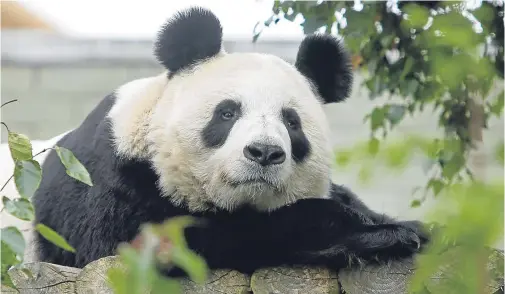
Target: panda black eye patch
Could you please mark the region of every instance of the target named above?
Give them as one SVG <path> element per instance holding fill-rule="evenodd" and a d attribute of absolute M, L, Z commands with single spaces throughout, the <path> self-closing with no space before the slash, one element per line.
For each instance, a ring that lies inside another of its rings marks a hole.
<path fill-rule="evenodd" d="M 202 131 L 202 138 L 204 145 L 208 148 L 218 148 L 224 144 L 232 128 L 235 123 L 242 115 L 240 103 L 230 99 L 227 99 L 220 102 L 215 108 L 213 112 L 213 116 Z"/>
<path fill-rule="evenodd" d="M 283 108 L 281 113 L 283 121 L 288 131 L 289 136 L 291 141 L 292 152 L 292 156 L 293 160 L 297 163 L 301 163 L 310 153 L 310 144 L 302 129 L 301 119 L 295 109 L 291 108 Z"/>

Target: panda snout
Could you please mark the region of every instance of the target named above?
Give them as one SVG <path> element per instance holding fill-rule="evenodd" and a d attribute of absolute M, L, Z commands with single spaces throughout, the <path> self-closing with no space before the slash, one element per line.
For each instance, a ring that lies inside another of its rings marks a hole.
<path fill-rule="evenodd" d="M 246 146 L 243 150 L 244 155 L 246 158 L 259 164 L 262 166 L 276 165 L 281 164 L 285 161 L 286 157 L 286 153 L 284 152 L 283 148 L 277 145 L 273 145 L 260 143 L 253 143 Z"/>

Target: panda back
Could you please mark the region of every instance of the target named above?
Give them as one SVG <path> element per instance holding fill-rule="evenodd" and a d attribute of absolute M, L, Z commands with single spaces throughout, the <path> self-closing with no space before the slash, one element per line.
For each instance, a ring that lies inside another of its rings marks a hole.
<path fill-rule="evenodd" d="M 109 94 L 95 107 L 78 127 L 67 134 L 57 142 L 58 146 L 69 149 L 89 172 L 93 186 L 89 186 L 69 176 L 55 151 L 51 150 L 42 166 L 42 179 L 39 187 L 33 197 L 35 212 L 35 223 L 42 223 L 53 229 L 68 241 L 77 250 L 76 255 L 61 249 L 48 242 L 37 233 L 35 237 L 37 260 L 75 267 L 81 267 L 93 260 L 106 256 L 115 254 L 115 249 L 120 242 L 131 240 L 137 233 L 141 223 L 148 222 L 159 222 L 170 216 L 187 213 L 184 209 L 175 207 L 166 199 L 161 197 L 156 184 L 157 178 L 148 161 L 124 158 L 117 155 L 112 138 L 112 124 L 107 115 L 117 101 L 115 94 Z"/>

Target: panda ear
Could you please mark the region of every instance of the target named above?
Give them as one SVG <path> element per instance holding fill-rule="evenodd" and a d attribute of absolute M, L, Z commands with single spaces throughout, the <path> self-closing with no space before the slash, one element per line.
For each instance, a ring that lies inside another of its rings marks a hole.
<path fill-rule="evenodd" d="M 351 59 L 349 54 L 340 41 L 334 37 L 328 34 L 314 34 L 306 37 L 300 44 L 295 64 L 296 68 L 307 78 L 308 78 L 317 89 L 318 94 L 322 98 L 324 103 L 340 102 L 346 99 L 350 94 L 353 81 L 353 75 Z"/>
<path fill-rule="evenodd" d="M 211 11 L 201 7 L 192 7 L 177 13 L 164 24 L 158 34 L 155 44 L 155 56 L 160 63 L 173 74 L 194 64 L 217 55 L 221 51 L 222 37 L 222 28 L 219 20 Z"/>

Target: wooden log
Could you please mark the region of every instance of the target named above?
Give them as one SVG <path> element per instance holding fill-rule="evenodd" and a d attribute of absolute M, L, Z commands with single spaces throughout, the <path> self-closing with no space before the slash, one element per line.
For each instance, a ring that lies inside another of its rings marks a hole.
<path fill-rule="evenodd" d="M 252 275 L 251 282 L 251 289 L 254 294 L 271 294 L 298 293 L 302 294 L 307 293 L 321 294 L 334 293 L 339 293 L 338 278 L 336 272 L 323 268 L 308 268 L 304 267 L 292 268 L 275 267 L 277 268 L 268 268 L 259 270 Z"/>
<path fill-rule="evenodd" d="M 46 263 L 30 263 L 11 269 L 9 272 L 12 281 L 19 293 L 26 294 L 63 293 L 63 294 L 76 292 L 75 285 L 76 276 L 80 273 L 80 269 L 62 266 Z"/>
<path fill-rule="evenodd" d="M 216 293 L 235 294 L 245 294 L 249 293 L 258 294 L 359 294 L 401 294 L 406 293 L 408 280 L 413 273 L 414 265 L 411 259 L 407 259 L 382 266 L 374 266 L 370 265 L 359 268 L 345 269 L 338 273 L 324 268 L 306 267 L 287 268 L 283 267 L 269 268 L 259 270 L 250 277 L 232 270 L 219 270 L 211 272 L 208 281 L 203 285 L 199 285 L 188 279 L 180 280 L 184 294 L 212 294 Z M 107 281 L 107 271 L 111 268 L 122 268 L 118 257 L 112 256 L 100 259 L 89 264 L 82 269 L 72 268 L 41 262 L 30 263 L 12 269 L 8 272 L 17 289 L 13 289 L 2 285 L 2 293 L 17 293 L 21 294 L 44 293 L 72 293 L 76 294 L 95 293 L 114 294 Z M 503 275 L 495 276 L 488 288 L 487 293 L 503 293 L 504 282 Z M 500 258 L 502 262 L 489 262 L 490 267 L 498 267 L 503 264 L 503 251 L 496 251 L 494 258 Z M 434 287 L 440 279 L 440 273 L 432 277 L 432 284 L 426 285 L 428 289 Z M 445 270 L 449 270 L 452 266 L 448 265 Z"/>

